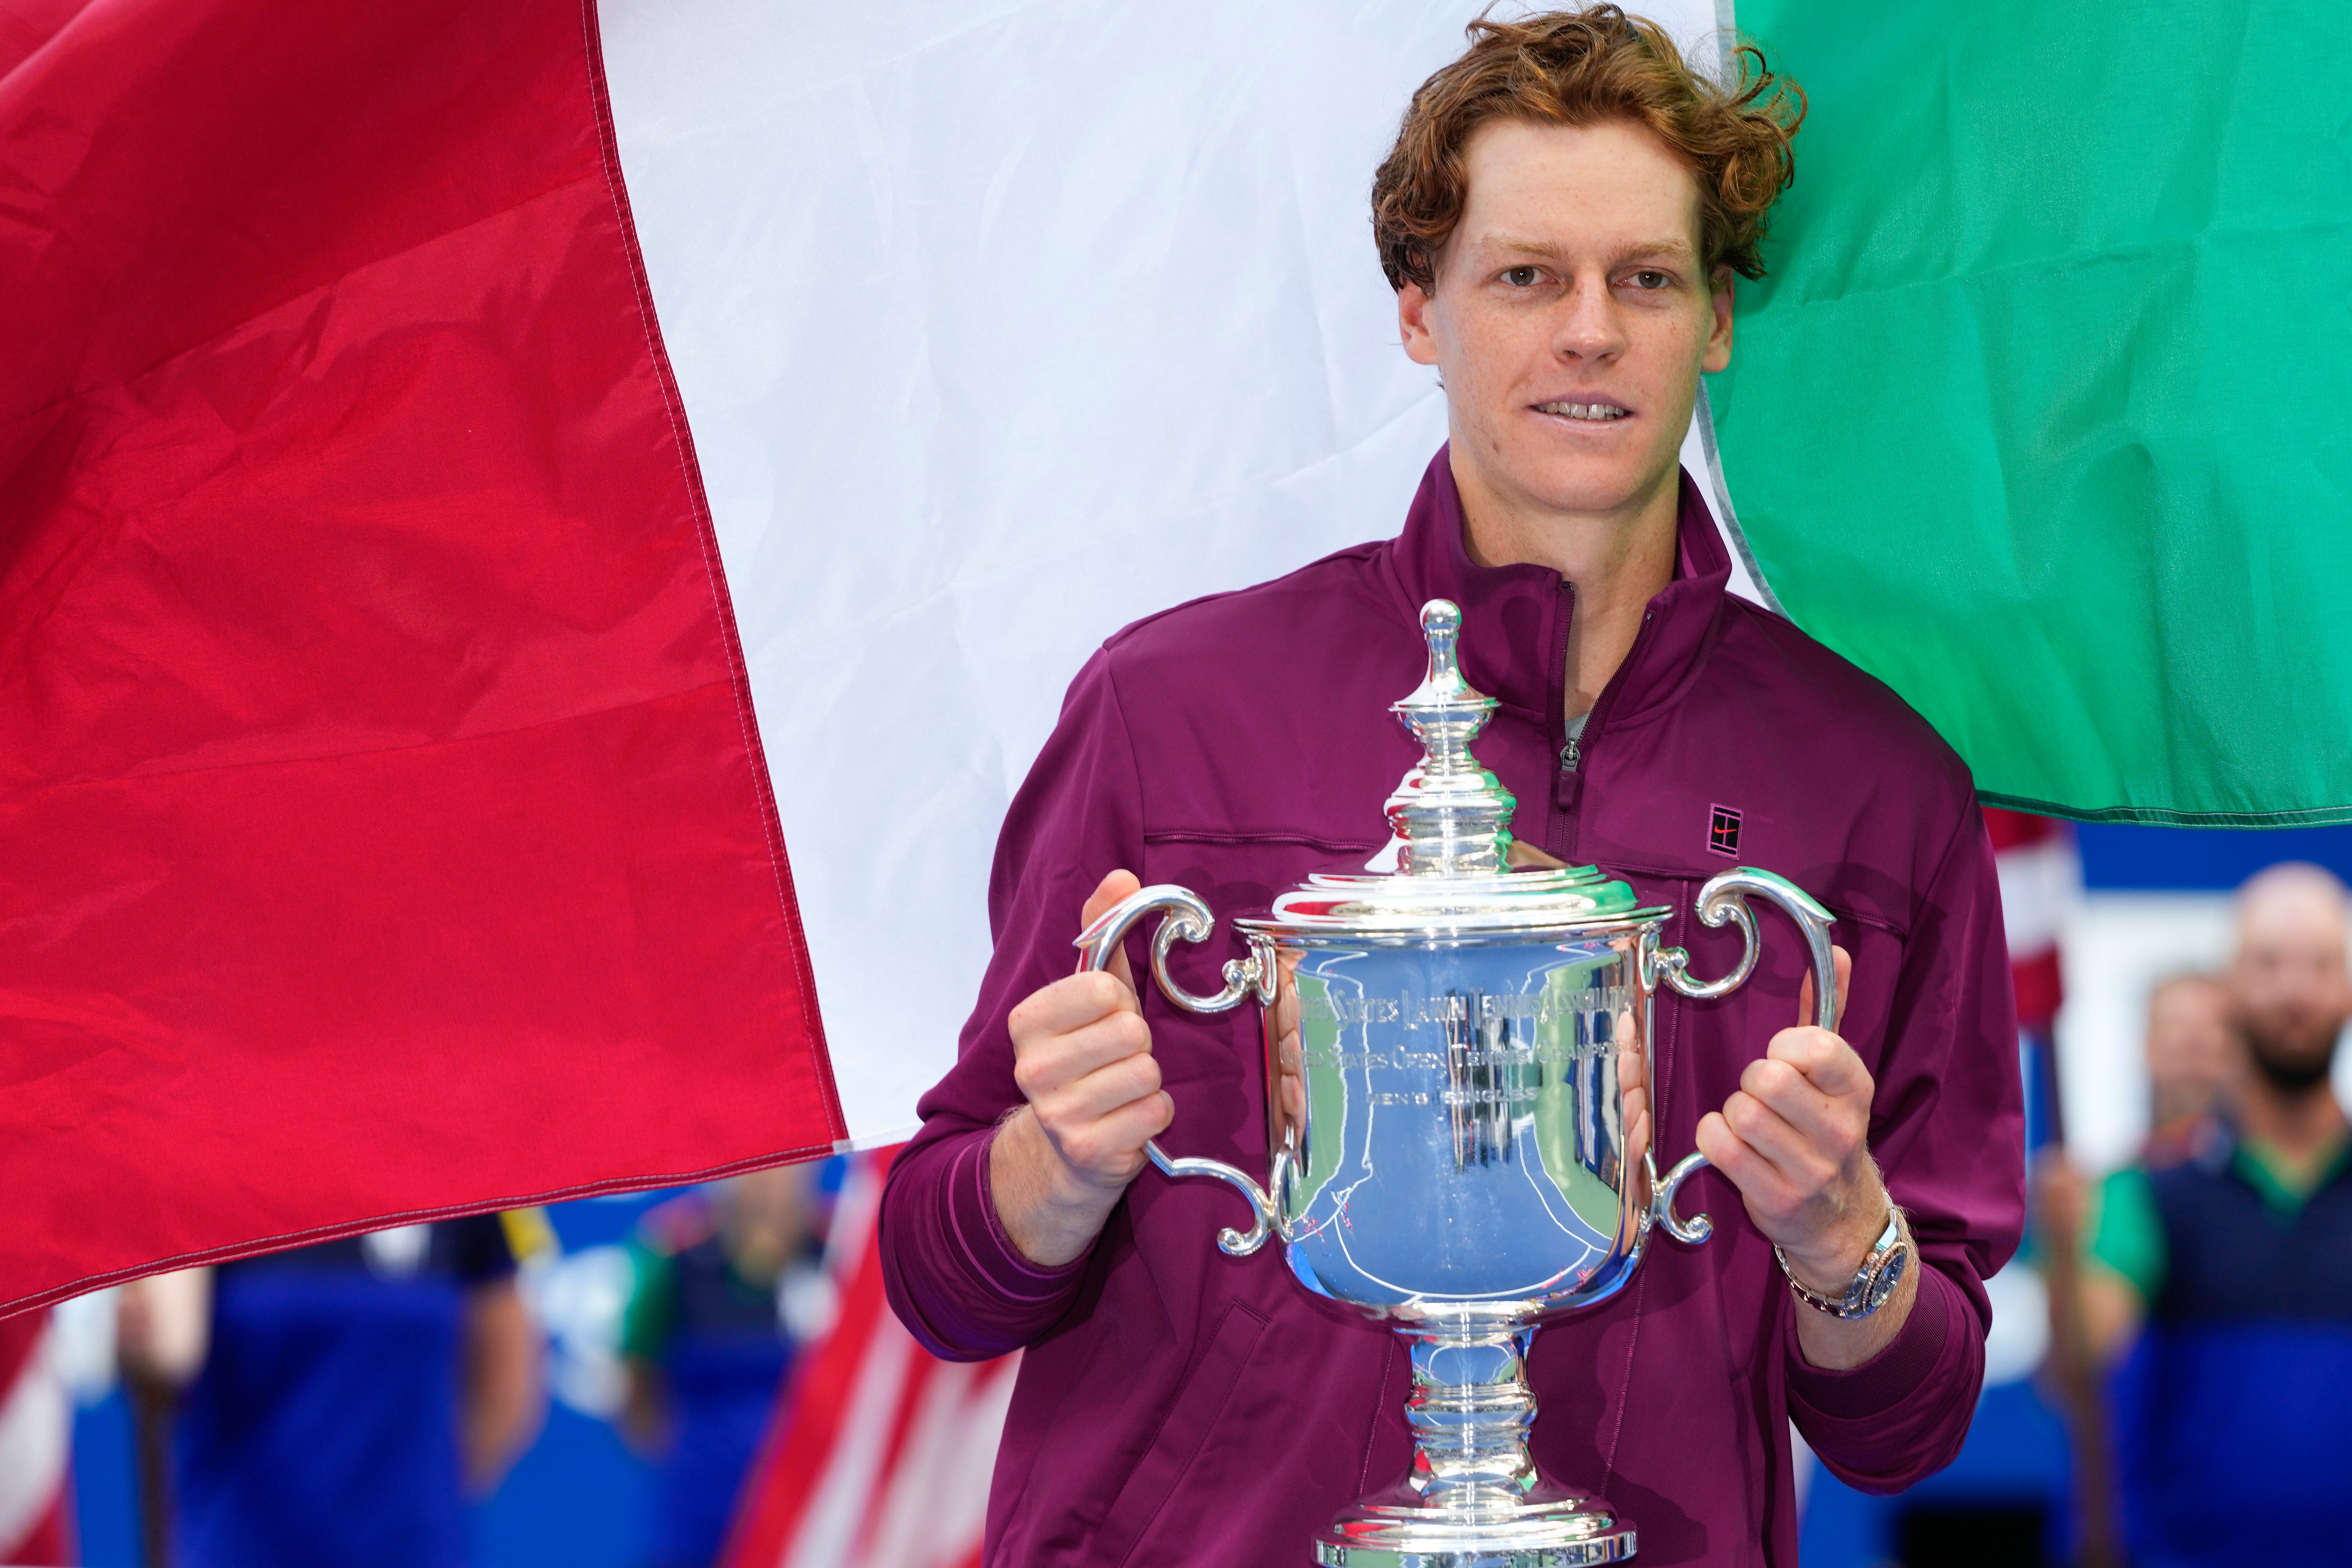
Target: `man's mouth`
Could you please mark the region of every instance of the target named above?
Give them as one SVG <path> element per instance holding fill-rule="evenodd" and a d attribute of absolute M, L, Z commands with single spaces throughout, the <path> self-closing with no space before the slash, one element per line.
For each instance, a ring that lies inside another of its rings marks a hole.
<path fill-rule="evenodd" d="M 1601 423 L 1612 421 L 1630 416 L 1631 411 L 1613 403 L 1603 402 L 1549 402 L 1534 405 L 1537 412 L 1576 420 Z"/>

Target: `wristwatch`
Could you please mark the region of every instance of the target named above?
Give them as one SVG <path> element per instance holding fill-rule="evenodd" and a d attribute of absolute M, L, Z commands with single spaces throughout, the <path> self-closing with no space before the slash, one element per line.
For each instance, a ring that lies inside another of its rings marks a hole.
<path fill-rule="evenodd" d="M 1845 1321 L 1865 1318 L 1876 1311 L 1895 1292 L 1909 1267 L 1914 1248 L 1903 1226 L 1901 1212 L 1891 1205 L 1886 1224 L 1843 1295 L 1831 1298 L 1812 1290 L 1795 1277 L 1781 1248 L 1775 1243 L 1774 1254 L 1795 1295 L 1809 1307 Z"/>

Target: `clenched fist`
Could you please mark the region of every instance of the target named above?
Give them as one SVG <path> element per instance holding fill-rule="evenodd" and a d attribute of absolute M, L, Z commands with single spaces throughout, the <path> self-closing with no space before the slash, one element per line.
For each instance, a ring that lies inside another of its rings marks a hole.
<path fill-rule="evenodd" d="M 1886 1223 L 1890 1201 L 1866 1142 L 1874 1081 L 1860 1058 L 1839 1035 L 1813 1025 L 1812 984 L 1808 977 L 1800 1000 L 1800 1025 L 1776 1033 L 1764 1058 L 1749 1063 L 1722 1110 L 1703 1117 L 1696 1132 L 1699 1149 L 1739 1190 L 1749 1215 L 1765 1236 L 1781 1247 L 1790 1268 L 1808 1287 L 1829 1296 L 1842 1295 Z M 1796 1314 L 1801 1341 L 1815 1365 L 1853 1366 L 1889 1339 L 1906 1317 L 1916 1283 L 1916 1269 L 1908 1272 L 1895 1299 L 1871 1317 L 1846 1323 L 1807 1310 Z M 1840 1015 L 1852 974 L 1849 955 L 1841 948 L 1834 954 Z"/>
<path fill-rule="evenodd" d="M 991 1177 L 998 1213 L 1012 1240 L 1030 1260 L 1050 1268 L 1081 1256 L 1129 1184 L 1145 1165 L 1144 1144 L 1169 1126 L 1174 1107 L 1164 1090 L 1126 956 L 1118 952 L 1107 971 L 1076 973 L 1042 988 L 1017 1005 L 1007 1020 L 1015 1052 L 1014 1077 L 1027 1104 L 1002 1126 L 991 1148 Z M 1122 868 L 1108 875 L 1084 905 L 1082 927 L 1139 889 L 1139 879 Z"/>

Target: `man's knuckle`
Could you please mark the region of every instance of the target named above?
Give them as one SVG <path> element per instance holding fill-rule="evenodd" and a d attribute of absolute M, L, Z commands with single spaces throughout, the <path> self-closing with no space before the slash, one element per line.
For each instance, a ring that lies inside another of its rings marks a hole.
<path fill-rule="evenodd" d="M 1137 1058 L 1125 1058 L 1102 1070 L 1097 1081 L 1108 1109 L 1115 1110 L 1141 1097 L 1143 1090 Z"/>

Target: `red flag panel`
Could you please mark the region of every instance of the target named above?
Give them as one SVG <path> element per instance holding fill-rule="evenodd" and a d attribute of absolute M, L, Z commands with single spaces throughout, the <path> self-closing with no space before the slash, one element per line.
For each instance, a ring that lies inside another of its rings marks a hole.
<path fill-rule="evenodd" d="M 843 1135 L 791 884 L 707 509 L 628 223 L 590 5 L 575 0 L 324 7 L 303 0 L 97 0 L 12 10 L 0 41 L 0 1311 L 139 1272 L 417 1217 L 701 1175 L 827 1151 Z"/>

